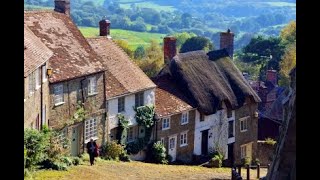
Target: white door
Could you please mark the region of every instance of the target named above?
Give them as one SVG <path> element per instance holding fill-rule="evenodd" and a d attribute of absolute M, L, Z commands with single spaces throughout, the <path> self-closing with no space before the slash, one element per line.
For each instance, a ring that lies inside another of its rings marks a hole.
<path fill-rule="evenodd" d="M 174 136 L 170 136 L 169 139 L 168 149 L 168 153 L 172 158 L 172 162 L 176 160 L 176 147 L 177 141 L 177 137 L 176 135 Z"/>

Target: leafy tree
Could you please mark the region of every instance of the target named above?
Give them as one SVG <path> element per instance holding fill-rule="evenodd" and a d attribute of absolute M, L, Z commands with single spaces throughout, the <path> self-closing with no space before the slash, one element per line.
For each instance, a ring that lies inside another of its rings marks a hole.
<path fill-rule="evenodd" d="M 127 55 L 131 58 L 133 58 L 133 53 L 131 49 L 130 49 L 127 41 L 120 39 L 114 41 L 127 53 Z"/>
<path fill-rule="evenodd" d="M 194 37 L 190 37 L 192 38 L 186 40 L 184 44 L 182 44 L 182 46 L 180 50 L 180 53 L 182 53 L 190 51 L 202 50 L 209 51 L 214 49 L 214 47 L 211 41 L 208 39 L 204 37 L 198 36 Z"/>
<path fill-rule="evenodd" d="M 173 36 L 177 39 L 176 44 L 177 48 L 180 49 L 182 45 L 183 44 L 187 41 L 186 40 L 192 37 L 194 37 L 197 35 L 193 33 L 183 32 L 181 33 L 175 33 L 171 35 Z"/>
<path fill-rule="evenodd" d="M 138 46 L 134 52 L 134 58 L 136 59 L 140 59 L 144 58 L 146 54 L 145 50 L 143 46 Z"/>
<path fill-rule="evenodd" d="M 296 23 L 295 21 L 291 21 L 288 25 L 283 28 L 281 32 L 280 37 L 285 45 L 290 44 L 292 44 L 296 42 Z"/>

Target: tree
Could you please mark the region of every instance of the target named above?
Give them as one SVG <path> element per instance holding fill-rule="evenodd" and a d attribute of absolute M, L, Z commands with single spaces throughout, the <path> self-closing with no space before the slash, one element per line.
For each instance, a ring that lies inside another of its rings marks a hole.
<path fill-rule="evenodd" d="M 138 46 L 134 52 L 134 58 L 137 59 L 141 59 L 145 57 L 146 55 L 146 54 L 145 50 L 143 46 Z"/>
<path fill-rule="evenodd" d="M 182 46 L 180 50 L 180 53 L 182 53 L 190 51 L 202 50 L 209 51 L 214 49 L 214 47 L 211 41 L 208 39 L 204 37 L 200 36 L 195 36 L 197 37 L 192 37 L 186 40 L 184 44 L 182 44 Z"/>
<path fill-rule="evenodd" d="M 282 86 L 289 86 L 290 81 L 290 77 L 289 74 L 292 69 L 296 66 L 296 45 L 295 43 L 293 44 L 287 48 L 284 56 L 283 57 L 282 61 L 280 64 L 280 75 L 281 75 L 279 80 L 279 84 Z"/>
<path fill-rule="evenodd" d="M 187 41 L 186 40 L 192 37 L 194 37 L 197 35 L 193 33 L 183 32 L 181 33 L 175 33 L 171 35 L 173 36 L 177 39 L 176 44 L 177 48 L 180 49 L 182 45 L 183 44 Z"/>
<path fill-rule="evenodd" d="M 290 44 L 292 44 L 296 42 L 296 23 L 295 21 L 291 21 L 290 23 L 281 30 L 280 37 L 283 42 L 285 45 Z"/>
<path fill-rule="evenodd" d="M 127 41 L 120 39 L 119 40 L 115 40 L 115 41 L 127 54 L 131 59 L 133 57 L 133 53 L 131 49 L 130 49 Z"/>

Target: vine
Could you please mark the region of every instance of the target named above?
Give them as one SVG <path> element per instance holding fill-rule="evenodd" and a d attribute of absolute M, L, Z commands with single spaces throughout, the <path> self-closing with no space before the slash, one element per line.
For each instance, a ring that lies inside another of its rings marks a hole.
<path fill-rule="evenodd" d="M 64 127 L 67 126 L 71 125 L 78 122 L 83 122 L 87 117 L 87 112 L 84 108 L 80 100 L 77 104 L 75 113 L 73 115 L 70 120 L 66 121 L 64 125 Z"/>
<path fill-rule="evenodd" d="M 126 144 L 127 136 L 128 131 L 127 133 L 127 131 L 129 127 L 129 121 L 125 118 L 123 114 L 118 114 L 117 117 L 118 117 L 119 123 L 117 135 L 117 139 L 119 140 L 119 144 L 124 145 Z"/>
<path fill-rule="evenodd" d="M 126 148 L 128 153 L 131 154 L 136 154 L 140 151 L 148 144 L 151 137 L 152 132 L 152 128 L 154 124 L 154 106 L 150 105 L 151 106 L 141 106 L 137 108 L 134 108 L 134 109 L 136 113 L 135 117 L 137 122 L 139 126 L 141 126 L 145 127 L 145 135 L 143 138 L 139 138 L 135 141 L 128 143 Z"/>

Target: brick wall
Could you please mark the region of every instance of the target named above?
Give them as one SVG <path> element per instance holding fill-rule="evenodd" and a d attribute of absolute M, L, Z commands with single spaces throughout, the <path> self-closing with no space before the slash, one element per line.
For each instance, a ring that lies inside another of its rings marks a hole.
<path fill-rule="evenodd" d="M 176 47 L 176 38 L 174 37 L 165 37 L 164 40 L 164 62 L 165 64 L 169 63 L 172 58 L 177 54 Z"/>
<path fill-rule="evenodd" d="M 191 110 L 190 112 L 189 110 L 189 120 L 188 124 L 182 125 L 181 124 L 181 113 L 179 114 L 174 115 L 170 117 L 170 129 L 164 130 L 162 130 L 162 120 L 159 121 L 157 125 L 157 140 L 160 141 L 162 137 L 163 139 L 164 137 L 164 143 L 167 150 L 168 148 L 168 143 L 169 139 L 168 137 L 175 134 L 177 135 L 177 141 L 176 148 L 177 146 L 176 158 L 177 160 L 182 161 L 188 163 L 192 161 L 192 157 L 194 146 L 194 139 L 195 119 L 195 110 Z M 180 133 L 183 132 L 187 131 L 188 129 L 187 136 L 187 146 L 180 147 Z"/>
<path fill-rule="evenodd" d="M 226 48 L 228 52 L 229 56 L 233 58 L 234 44 L 234 33 L 230 32 L 221 32 L 220 35 L 220 49 Z"/>
<path fill-rule="evenodd" d="M 272 156 L 276 145 L 273 145 L 265 143 L 265 141 L 258 141 L 257 144 L 257 158 L 259 159 L 260 163 L 260 165 L 265 166 L 271 163 L 272 159 Z"/>
<path fill-rule="evenodd" d="M 257 145 L 258 133 L 258 118 L 253 117 L 254 113 L 257 109 L 257 103 L 250 103 L 250 99 L 246 99 L 247 104 L 235 110 L 235 135 L 234 152 L 235 164 L 241 163 L 241 151 L 240 146 L 244 144 L 252 143 L 252 159 L 256 158 Z M 251 116 L 250 117 L 247 122 L 247 131 L 243 132 L 240 132 L 240 123 L 239 119 L 247 116 Z"/>

